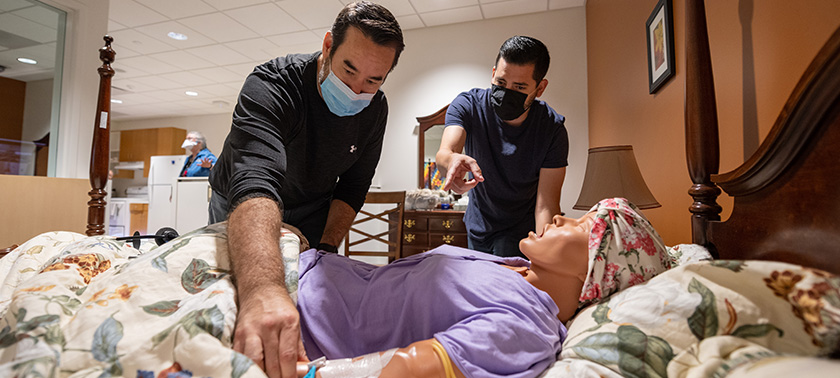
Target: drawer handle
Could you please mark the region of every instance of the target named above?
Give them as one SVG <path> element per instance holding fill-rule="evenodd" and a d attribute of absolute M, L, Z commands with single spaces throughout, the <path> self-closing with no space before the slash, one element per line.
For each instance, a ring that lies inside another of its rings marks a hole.
<path fill-rule="evenodd" d="M 416 237 L 415 234 L 408 233 L 404 235 L 404 240 L 408 243 L 410 243 L 414 241 Z"/>
<path fill-rule="evenodd" d="M 414 219 L 408 219 L 403 221 L 406 228 L 412 228 L 415 226 L 416 222 Z"/>
<path fill-rule="evenodd" d="M 449 229 L 452 227 L 453 223 L 453 221 L 451 220 L 443 220 L 442 222 L 442 226 L 447 229 Z"/>
<path fill-rule="evenodd" d="M 443 234 L 442 239 L 446 244 L 451 244 L 454 239 L 454 236 L 452 235 L 444 235 Z"/>

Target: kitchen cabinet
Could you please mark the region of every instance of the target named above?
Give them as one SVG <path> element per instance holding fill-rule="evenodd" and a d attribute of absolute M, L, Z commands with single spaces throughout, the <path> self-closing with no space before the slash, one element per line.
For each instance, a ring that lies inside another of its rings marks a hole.
<path fill-rule="evenodd" d="M 136 231 L 143 235 L 147 234 L 148 205 L 147 203 L 129 203 L 130 217 L 130 224 L 129 231 L 126 235 L 132 235 Z"/>
<path fill-rule="evenodd" d="M 180 155 L 185 153 L 181 146 L 188 132 L 184 129 L 169 127 L 163 127 L 163 128 L 124 130 L 120 132 L 119 145 L 119 162 L 143 162 L 143 176 L 148 177 L 151 156 L 162 155 Z M 121 174 L 117 177 L 123 177 Z"/>

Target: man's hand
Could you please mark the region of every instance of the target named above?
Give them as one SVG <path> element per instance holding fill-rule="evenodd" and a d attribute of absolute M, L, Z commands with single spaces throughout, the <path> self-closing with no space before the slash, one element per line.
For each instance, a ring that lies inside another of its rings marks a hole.
<path fill-rule="evenodd" d="M 281 236 L 282 222 L 281 213 L 277 203 L 265 196 L 245 200 L 231 212 L 228 222 L 228 242 L 234 279 L 237 287 L 238 314 L 234 331 L 233 349 L 253 359 L 271 378 L 292 378 L 296 376 L 296 360 L 306 360 L 300 337 L 300 321 L 298 312 L 286 288 L 282 257 L 278 242 Z"/>
<path fill-rule="evenodd" d="M 210 158 L 206 157 L 201 160 L 200 165 L 203 168 L 210 168 L 214 165 L 213 164 Z"/>
<path fill-rule="evenodd" d="M 450 158 L 448 167 L 446 169 L 447 172 L 445 186 L 442 188 L 444 191 L 452 189 L 456 194 L 463 194 L 471 189 L 484 180 L 481 170 L 476 160 L 469 156 L 457 153 L 453 153 Z M 468 180 L 464 178 L 466 174 L 472 172 L 473 178 Z"/>
<path fill-rule="evenodd" d="M 247 298 L 240 298 L 239 308 L 234 335 L 233 348 L 251 359 L 272 378 L 278 377 L 289 378 L 297 376 L 296 361 L 308 361 L 300 337 L 299 314 L 287 291 L 284 287 L 278 285 L 263 288 Z"/>

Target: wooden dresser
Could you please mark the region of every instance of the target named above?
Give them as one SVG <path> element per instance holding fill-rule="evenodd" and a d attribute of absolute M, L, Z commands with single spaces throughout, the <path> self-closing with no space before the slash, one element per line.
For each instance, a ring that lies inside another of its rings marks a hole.
<path fill-rule="evenodd" d="M 403 236 L 401 246 L 402 250 L 401 255 L 405 257 L 427 251 L 443 244 L 448 244 L 466 248 L 468 244 L 466 230 L 463 220 L 464 211 L 444 210 L 425 211 L 413 210 L 405 210 L 402 229 Z"/>

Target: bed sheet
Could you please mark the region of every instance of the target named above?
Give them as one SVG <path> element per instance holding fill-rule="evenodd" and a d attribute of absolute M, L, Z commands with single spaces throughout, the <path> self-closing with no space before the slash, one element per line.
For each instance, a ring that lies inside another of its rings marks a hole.
<path fill-rule="evenodd" d="M 174 373 L 179 377 L 264 377 L 263 372 L 250 359 L 230 349 L 236 311 L 234 287 L 231 280 L 226 244 L 225 222 L 199 229 L 161 246 L 141 252 L 109 237 L 91 237 L 69 232 L 46 233 L 30 240 L 0 260 L 0 275 L 3 279 L 0 298 L 0 376 L 37 376 L 106 377 L 121 376 L 156 377 Z M 292 231 L 284 230 L 280 241 L 288 286 L 296 300 L 300 240 Z"/>
<path fill-rule="evenodd" d="M 791 371 L 789 364 L 795 365 L 809 359 L 821 362 L 813 366 L 825 369 L 840 369 L 840 361 L 818 357 L 837 354 L 840 341 L 840 278 L 825 272 L 785 263 L 762 261 L 736 261 L 719 260 L 693 262 L 667 271 L 645 283 L 623 290 L 605 302 L 585 308 L 568 323 L 568 334 L 557 362 L 544 373 L 542 377 L 695 377 L 724 376 L 737 373 L 747 377 L 758 367 L 771 362 L 781 367 L 775 371 Z"/>

